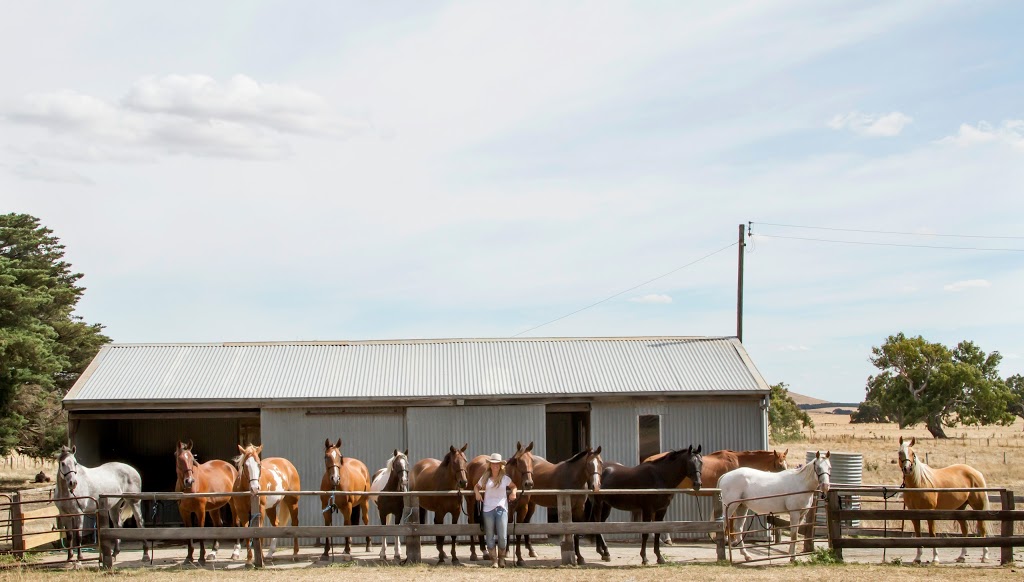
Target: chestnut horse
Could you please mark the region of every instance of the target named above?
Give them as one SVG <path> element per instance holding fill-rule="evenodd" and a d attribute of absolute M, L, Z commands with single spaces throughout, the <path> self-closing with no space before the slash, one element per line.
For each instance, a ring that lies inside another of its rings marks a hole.
<path fill-rule="evenodd" d="M 604 464 L 601 454 L 602 446 L 595 449 L 588 448 L 557 464 L 553 464 L 527 451 L 517 451 L 518 457 L 517 462 L 508 464 L 506 471 L 517 487 L 525 491 L 534 488 L 545 490 L 560 489 L 589 489 L 593 491 L 600 491 L 602 484 L 602 475 Z M 529 522 L 538 507 L 557 508 L 557 495 L 523 495 L 522 500 L 510 514 L 519 523 Z M 586 505 L 587 495 L 574 495 L 570 497 L 573 522 L 584 522 L 587 516 Z M 521 553 L 521 536 L 515 533 L 516 543 L 516 566 L 525 566 Z M 579 545 L 580 536 L 576 533 L 573 538 L 577 564 L 583 565 L 585 561 L 580 552 Z M 530 557 L 537 557 L 527 534 L 524 541 Z M 526 486 L 531 480 L 527 470 L 532 471 L 532 486 Z"/>
<path fill-rule="evenodd" d="M 702 487 L 702 457 L 700 444 L 695 450 L 692 445 L 687 449 L 671 451 L 659 459 L 630 467 L 615 463 L 606 466 L 602 475 L 602 483 L 606 492 L 611 489 L 658 489 L 675 488 L 685 479 L 691 479 L 693 491 Z M 671 494 L 655 495 L 606 495 L 597 496 L 595 503 L 595 516 L 603 523 L 608 517 L 612 508 L 640 512 L 641 522 L 662 521 L 675 495 Z M 603 560 L 610 561 L 610 554 L 602 534 L 597 534 L 597 549 Z M 646 551 L 649 533 L 642 533 L 641 554 L 643 566 L 648 564 Z M 660 536 L 655 535 L 654 550 L 659 565 L 665 563 L 660 550 Z"/>
<path fill-rule="evenodd" d="M 320 491 L 370 491 L 370 479 L 368 469 L 364 463 L 354 458 L 345 458 L 340 451 L 342 441 L 340 437 L 333 446 L 329 439 L 325 439 L 325 472 L 321 480 Z M 332 493 L 328 495 L 320 495 L 322 511 L 325 526 L 332 526 L 332 514 L 338 510 L 344 519 L 344 526 L 359 522 L 361 516 L 363 525 L 369 525 L 369 497 L 364 495 L 337 495 Z M 325 539 L 323 554 L 320 559 L 324 561 L 329 560 L 332 540 L 328 535 Z M 345 537 L 344 555 L 351 555 L 351 537 Z M 366 537 L 366 551 L 370 551 L 370 537 Z"/>
<path fill-rule="evenodd" d="M 933 468 L 920 461 L 912 447 L 917 443 L 915 437 L 906 442 L 901 435 L 899 442 L 898 458 L 903 476 L 903 499 L 907 509 L 921 509 L 962 510 L 969 506 L 976 510 L 989 510 L 988 496 L 986 491 L 962 492 L 912 492 L 916 488 L 987 488 L 985 479 L 981 472 L 965 464 L 959 464 L 941 468 Z M 979 537 L 985 537 L 987 533 L 985 520 L 978 520 Z M 969 536 L 966 520 L 958 519 L 964 537 Z M 912 520 L 916 538 L 920 536 L 920 520 Z M 935 536 L 935 520 L 928 520 L 929 535 Z M 964 562 L 968 553 L 965 546 L 956 561 Z M 988 562 L 988 547 L 983 547 L 981 562 Z M 920 563 L 923 549 L 918 547 L 914 563 Z M 937 563 L 937 548 L 932 548 L 932 561 Z"/>
<path fill-rule="evenodd" d="M 233 486 L 233 491 L 256 494 L 261 491 L 282 493 L 281 495 L 265 496 L 258 496 L 256 507 L 252 506 L 252 496 L 231 497 L 231 507 L 236 527 L 248 526 L 255 516 L 262 523 L 264 513 L 268 517 L 272 528 L 279 525 L 279 507 L 290 515 L 291 525 L 299 526 L 298 495 L 284 495 L 289 491 L 301 491 L 300 479 L 296 470 L 292 463 L 282 458 L 269 458 L 261 460 L 259 456 L 263 449 L 263 445 L 257 446 L 249 445 L 244 448 L 239 445 L 240 455 L 235 458 L 238 475 Z M 277 538 L 272 538 L 267 558 L 271 558 L 276 549 Z M 231 559 L 238 559 L 240 552 L 240 546 L 236 543 Z M 297 555 L 299 551 L 298 537 L 294 537 L 293 555 Z M 247 564 L 253 560 L 252 545 L 247 549 Z"/>
<path fill-rule="evenodd" d="M 769 472 L 780 472 L 788 469 L 787 461 L 788 449 L 783 452 L 762 450 L 742 451 L 720 450 L 707 455 L 703 455 L 703 467 L 701 473 L 702 488 L 717 488 L 719 479 L 726 473 L 741 467 L 746 467 Z M 722 504 L 713 503 L 713 514 L 715 519 L 720 520 L 722 516 Z M 680 489 L 692 489 L 692 480 L 685 479 L 676 486 Z M 669 452 L 662 452 L 646 458 L 643 462 L 649 462 L 665 456 Z M 671 544 L 670 534 L 664 533 L 662 537 L 662 543 Z M 713 493 L 697 494 L 703 497 L 713 496 Z"/>
<path fill-rule="evenodd" d="M 372 477 L 371 492 L 383 491 L 390 492 L 408 492 L 410 488 L 408 453 L 408 448 L 403 453 L 395 449 L 393 455 L 386 463 L 384 467 L 376 471 Z M 376 504 L 379 515 L 380 523 L 386 525 L 390 516 L 394 516 L 394 523 L 399 524 L 406 518 L 406 512 L 404 498 L 397 496 L 381 496 L 371 495 L 369 499 Z M 401 560 L 401 544 L 399 536 L 395 536 L 395 560 Z M 387 548 L 387 536 L 382 536 L 382 545 L 380 555 L 380 560 L 386 560 Z"/>
<path fill-rule="evenodd" d="M 410 490 L 415 491 L 443 491 L 467 489 L 469 485 L 465 452 L 468 447 L 468 442 L 459 450 L 452 446 L 442 461 L 431 458 L 422 459 L 415 464 L 410 474 Z M 420 506 L 420 522 L 424 524 L 427 510 L 434 512 L 434 524 L 443 524 L 446 515 L 451 515 L 453 524 L 457 523 L 461 512 L 463 512 L 463 496 L 424 496 L 419 498 Z M 436 536 L 436 546 L 439 552 L 438 565 L 443 564 L 446 557 L 444 550 L 444 536 Z M 451 540 L 452 565 L 460 564 L 456 555 L 456 536 L 452 535 Z"/>
<path fill-rule="evenodd" d="M 506 460 L 506 473 L 520 491 L 534 488 L 533 475 L 533 457 L 531 453 L 534 446 L 533 442 L 524 448 L 521 442 L 517 442 L 517 451 Z M 470 485 L 476 485 L 488 471 L 490 455 L 480 455 L 471 460 L 467 467 Z M 471 561 L 477 560 L 476 545 L 478 540 L 483 560 L 491 560 L 483 536 L 471 536 Z M 481 518 L 476 511 L 468 512 L 468 523 L 475 524 Z M 509 518 L 512 519 L 512 512 L 517 511 L 519 500 L 510 502 Z M 471 496 L 466 497 L 467 508 L 473 506 L 474 502 Z"/>
<path fill-rule="evenodd" d="M 221 460 L 211 460 L 199 465 L 193 451 L 193 444 L 191 440 L 186 444 L 179 441 L 175 453 L 177 479 L 175 491 L 187 493 L 221 493 L 230 491 L 237 476 L 236 468 L 229 463 Z M 221 508 L 229 503 L 230 497 L 226 496 L 188 498 L 179 500 L 179 513 L 185 526 L 204 527 L 207 512 L 209 513 L 214 527 L 222 527 Z M 193 562 L 194 545 L 193 540 L 189 538 L 186 562 Z M 206 564 L 205 541 L 200 537 L 200 564 Z M 219 540 L 215 540 L 209 558 L 213 561 L 219 548 Z"/>

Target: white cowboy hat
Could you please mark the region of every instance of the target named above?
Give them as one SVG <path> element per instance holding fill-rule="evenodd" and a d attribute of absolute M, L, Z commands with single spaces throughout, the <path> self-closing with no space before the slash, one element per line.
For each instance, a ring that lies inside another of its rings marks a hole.
<path fill-rule="evenodd" d="M 488 459 L 488 463 L 493 463 L 504 464 L 504 461 L 502 459 L 501 455 L 498 453 L 493 453 Z"/>

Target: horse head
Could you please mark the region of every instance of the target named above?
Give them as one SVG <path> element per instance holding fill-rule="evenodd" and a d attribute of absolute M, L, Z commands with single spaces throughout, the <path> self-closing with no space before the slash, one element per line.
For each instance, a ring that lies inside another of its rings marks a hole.
<path fill-rule="evenodd" d="M 506 471 L 512 471 L 519 474 L 522 485 L 522 489 L 526 490 L 533 489 L 534 485 L 534 479 L 533 458 L 532 451 L 534 447 L 532 440 L 527 447 L 523 448 L 521 442 L 517 442 L 517 451 L 507 460 L 506 467 Z M 511 474 L 510 478 L 515 479 Z"/>
<path fill-rule="evenodd" d="M 263 449 L 262 445 L 257 446 L 249 445 L 245 447 L 238 445 L 238 449 L 240 454 L 236 459 L 239 479 L 248 481 L 250 492 L 254 494 L 260 492 L 261 462 L 259 456 Z"/>
<path fill-rule="evenodd" d="M 77 473 L 79 469 L 79 465 L 75 456 L 76 450 L 76 446 L 72 444 L 72 447 L 62 446 L 58 462 L 58 467 L 59 479 L 64 481 L 69 492 L 73 493 L 78 485 Z"/>
<path fill-rule="evenodd" d="M 333 488 L 337 488 L 340 483 L 340 479 L 341 465 L 343 461 L 343 457 L 340 450 L 342 443 L 340 436 L 336 443 L 332 444 L 329 439 L 325 439 L 325 455 L 324 453 L 325 470 L 330 474 L 330 482 Z"/>
<path fill-rule="evenodd" d="M 822 495 L 828 492 L 830 485 L 830 475 L 831 471 L 830 456 L 830 451 L 827 451 L 824 456 L 817 450 L 813 463 L 816 476 Z"/>
<path fill-rule="evenodd" d="M 587 475 L 586 484 L 588 489 L 596 492 L 600 491 L 601 485 L 601 476 L 604 470 L 603 460 L 600 455 L 602 450 L 601 445 L 595 449 L 588 448 L 586 452 L 586 456 L 584 465 L 587 471 Z"/>
<path fill-rule="evenodd" d="M 683 469 L 683 480 L 689 478 L 692 483 L 692 490 L 699 491 L 702 486 L 702 475 L 703 461 L 701 453 L 702 451 L 702 445 L 698 445 L 696 449 L 691 445 L 686 449 L 680 449 L 669 453 L 668 457 L 674 459 L 682 457 Z"/>
<path fill-rule="evenodd" d="M 175 452 L 176 470 L 177 476 L 182 484 L 182 491 L 187 492 L 191 492 L 195 482 L 194 471 L 196 464 L 196 459 L 192 451 L 193 444 L 191 440 L 187 443 L 179 441 Z"/>
<path fill-rule="evenodd" d="M 397 480 L 399 484 L 399 491 L 407 492 L 410 490 L 408 452 L 407 448 L 403 453 L 395 449 L 390 465 L 391 477 L 392 480 Z"/>
<path fill-rule="evenodd" d="M 458 489 L 464 489 L 468 487 L 468 479 L 467 468 L 468 462 L 465 453 L 468 447 L 468 442 L 461 449 L 457 449 L 453 446 L 450 446 L 450 450 L 442 462 L 442 466 L 447 467 L 450 475 L 455 481 Z"/>
<path fill-rule="evenodd" d="M 788 447 L 784 452 L 780 453 L 777 450 L 773 450 L 773 458 L 774 464 L 772 468 L 773 473 L 788 470 L 787 458 L 789 450 Z"/>
<path fill-rule="evenodd" d="M 898 453 L 900 468 L 902 472 L 905 476 L 911 474 L 917 461 L 917 455 L 912 448 L 916 443 L 916 438 L 912 437 L 909 441 L 905 441 L 900 435 L 899 444 L 899 449 Z"/>

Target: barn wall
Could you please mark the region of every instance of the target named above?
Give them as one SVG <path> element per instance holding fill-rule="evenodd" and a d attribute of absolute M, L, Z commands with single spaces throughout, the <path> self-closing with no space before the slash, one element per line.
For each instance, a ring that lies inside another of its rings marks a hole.
<path fill-rule="evenodd" d="M 631 467 L 638 463 L 638 417 L 642 415 L 661 415 L 661 441 L 663 450 L 701 445 L 704 453 L 723 449 L 744 450 L 767 448 L 767 429 L 760 396 L 747 399 L 703 399 L 688 401 L 645 401 L 639 402 L 593 403 L 591 414 L 592 446 L 602 446 L 602 458 L 607 462 L 618 462 Z M 690 496 L 680 496 L 673 502 L 666 517 L 667 520 L 690 520 L 707 519 L 711 514 L 712 507 L 710 498 L 696 499 Z M 609 521 L 629 521 L 629 515 L 625 512 L 614 509 Z"/>
<path fill-rule="evenodd" d="M 389 459 L 396 448 L 404 450 L 406 446 L 405 419 L 399 408 L 391 412 L 376 411 L 369 413 L 342 411 L 335 413 L 322 409 L 263 409 L 261 417 L 261 430 L 264 446 L 263 457 L 284 457 L 296 466 L 303 490 L 318 490 L 325 471 L 324 453 L 324 439 L 334 442 L 342 438 L 342 453 L 347 457 L 358 459 L 366 465 L 371 475 Z M 300 497 L 300 525 L 324 525 L 319 497 Z M 376 507 L 370 504 L 371 523 L 378 524 Z M 338 514 L 334 514 L 335 523 L 340 523 Z"/>

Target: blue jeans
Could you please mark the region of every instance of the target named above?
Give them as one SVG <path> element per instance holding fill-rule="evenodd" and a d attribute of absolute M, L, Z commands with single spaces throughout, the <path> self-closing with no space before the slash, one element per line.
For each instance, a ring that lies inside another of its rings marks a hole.
<path fill-rule="evenodd" d="M 497 537 L 497 545 L 501 550 L 505 550 L 507 546 L 507 509 L 498 506 L 494 510 L 483 512 L 484 537 L 488 549 L 492 551 L 495 547 L 495 534 Z"/>

